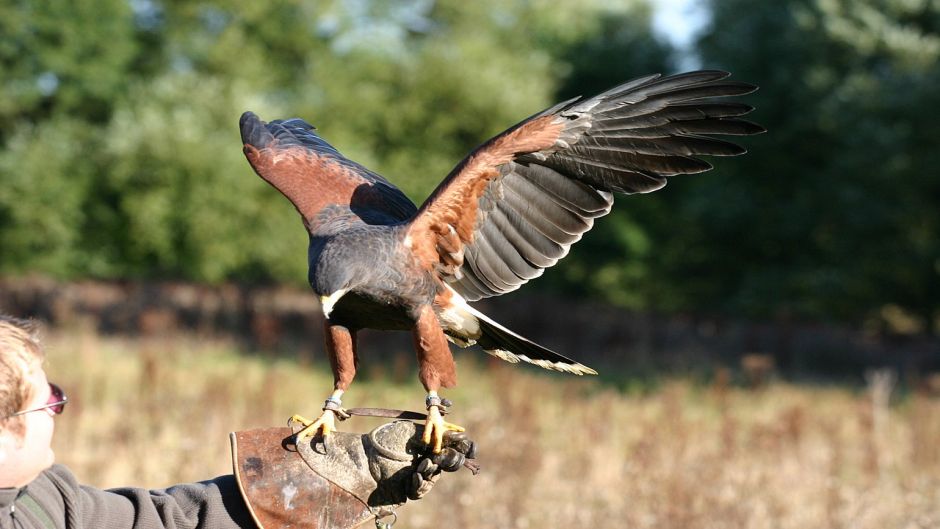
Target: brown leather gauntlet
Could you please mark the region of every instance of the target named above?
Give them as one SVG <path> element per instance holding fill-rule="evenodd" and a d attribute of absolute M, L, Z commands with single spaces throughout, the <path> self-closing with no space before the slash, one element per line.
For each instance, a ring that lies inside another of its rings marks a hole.
<path fill-rule="evenodd" d="M 294 432 L 287 428 L 272 428 L 231 433 L 234 473 L 245 501 L 259 527 L 267 529 L 290 527 L 317 529 L 342 529 L 355 527 L 371 519 L 388 515 L 409 499 L 418 499 L 428 492 L 443 471 L 455 471 L 463 464 L 475 472 L 475 445 L 462 434 L 453 434 L 445 437 L 445 448 L 441 454 L 432 455 L 421 441 L 423 427 L 409 421 L 395 421 L 378 427 L 367 434 L 335 432 L 328 436 L 325 446 L 318 436 L 315 441 L 307 440 L 299 446 L 294 445 Z"/>

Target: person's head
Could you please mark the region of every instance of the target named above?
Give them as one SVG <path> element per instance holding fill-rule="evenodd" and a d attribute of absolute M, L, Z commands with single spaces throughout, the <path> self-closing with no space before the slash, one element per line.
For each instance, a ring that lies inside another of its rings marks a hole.
<path fill-rule="evenodd" d="M 53 390 L 49 384 L 42 366 L 44 354 L 38 338 L 36 326 L 31 322 L 0 315 L 0 487 L 19 487 L 27 484 L 54 461 L 51 443 L 54 427 L 52 409 L 42 407 L 52 401 Z"/>

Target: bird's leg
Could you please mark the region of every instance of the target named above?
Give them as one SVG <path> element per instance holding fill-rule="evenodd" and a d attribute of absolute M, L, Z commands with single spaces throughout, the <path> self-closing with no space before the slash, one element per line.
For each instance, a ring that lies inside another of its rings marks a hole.
<path fill-rule="evenodd" d="M 442 387 L 452 387 L 456 385 L 456 368 L 446 339 L 436 315 L 430 305 L 421 309 L 413 334 L 419 367 L 419 378 L 428 393 L 426 401 L 428 415 L 423 435 L 424 444 L 432 445 L 435 453 L 441 453 L 444 432 L 448 430 L 457 431 L 464 431 L 463 427 L 443 421 L 444 402 L 438 395 L 437 391 Z"/>
<path fill-rule="evenodd" d="M 443 399 L 438 396 L 436 391 L 430 390 L 426 399 L 428 414 L 423 435 L 423 443 L 430 445 L 433 443 L 433 453 L 440 453 L 442 449 L 443 438 L 445 431 L 451 431 L 462 432 L 466 430 L 463 427 L 443 420 L 443 415 L 446 411 L 446 407 Z"/>
<path fill-rule="evenodd" d="M 343 326 L 334 324 L 327 318 L 325 325 L 326 348 L 334 376 L 334 391 L 325 401 L 322 414 L 316 420 L 311 421 L 298 415 L 291 417 L 290 421 L 302 423 L 305 427 L 297 434 L 295 442 L 300 442 L 305 438 L 315 436 L 318 432 L 325 436 L 336 430 L 335 421 L 338 416 L 341 421 L 348 416 L 342 408 L 341 397 L 348 388 L 355 375 L 358 362 L 356 347 L 355 332 Z"/>

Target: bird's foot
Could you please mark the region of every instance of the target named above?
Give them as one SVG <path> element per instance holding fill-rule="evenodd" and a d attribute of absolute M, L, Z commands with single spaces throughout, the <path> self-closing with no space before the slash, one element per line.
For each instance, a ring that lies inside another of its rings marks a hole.
<path fill-rule="evenodd" d="M 445 405 L 436 395 L 428 398 L 428 414 L 423 434 L 423 442 L 428 445 L 432 445 L 434 454 L 441 453 L 444 434 L 447 431 L 462 432 L 466 430 L 461 426 L 444 421 L 441 410 Z"/>
<path fill-rule="evenodd" d="M 304 426 L 296 435 L 295 443 L 301 443 L 304 439 L 315 437 L 319 432 L 324 438 L 332 432 L 336 431 L 335 420 L 336 413 L 332 410 L 326 409 L 317 419 L 312 421 L 299 415 L 293 415 L 288 421 L 288 425 L 291 426 L 296 422 Z"/>
<path fill-rule="evenodd" d="M 307 438 L 311 438 L 315 436 L 319 433 L 325 439 L 328 435 L 336 430 L 335 422 L 337 417 L 341 420 L 347 419 L 349 415 L 342 407 L 340 397 L 341 393 L 338 390 L 325 401 L 322 414 L 316 420 L 312 421 L 299 415 L 293 415 L 288 421 L 288 426 L 292 426 L 295 422 L 304 426 L 295 436 L 295 442 L 300 442 Z"/>

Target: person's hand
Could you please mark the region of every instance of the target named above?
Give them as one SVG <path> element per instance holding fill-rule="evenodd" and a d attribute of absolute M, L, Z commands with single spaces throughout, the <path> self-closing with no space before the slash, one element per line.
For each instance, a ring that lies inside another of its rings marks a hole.
<path fill-rule="evenodd" d="M 465 466 L 475 475 L 480 469 L 476 462 L 476 444 L 468 438 L 465 432 L 446 431 L 444 435 L 444 444 L 441 452 L 435 455 L 429 447 L 426 455 L 417 460 L 411 482 L 406 488 L 407 497 L 412 500 L 420 499 L 430 491 L 443 472 L 454 472 Z"/>

